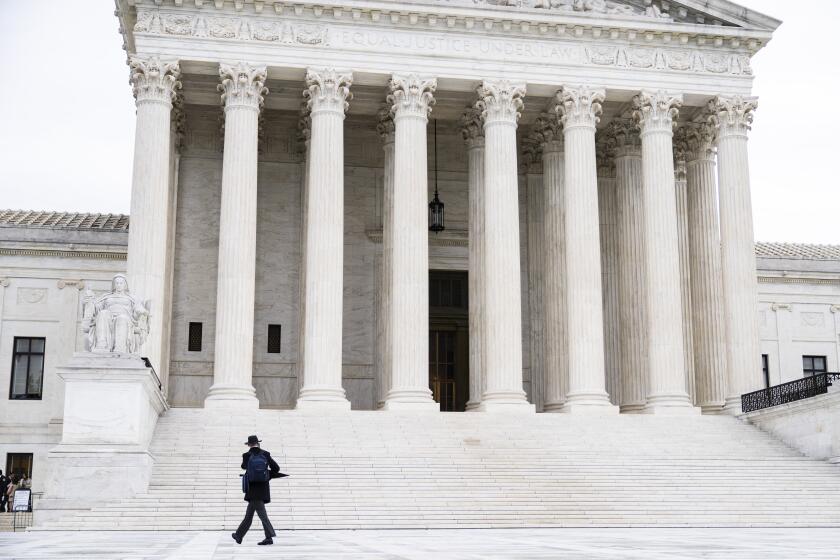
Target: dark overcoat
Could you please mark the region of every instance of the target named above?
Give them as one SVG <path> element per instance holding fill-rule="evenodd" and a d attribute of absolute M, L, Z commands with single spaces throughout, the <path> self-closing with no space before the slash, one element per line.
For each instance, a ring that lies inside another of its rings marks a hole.
<path fill-rule="evenodd" d="M 244 501 L 258 500 L 266 503 L 270 503 L 270 481 L 264 482 L 248 482 L 248 490 L 245 494 Z M 263 453 L 266 457 L 269 465 L 271 479 L 276 478 L 280 476 L 279 466 L 276 462 L 270 455 L 270 453 L 257 447 L 252 447 L 248 452 L 244 453 L 241 468 L 247 471 L 247 466 L 251 456 L 258 453 Z"/>

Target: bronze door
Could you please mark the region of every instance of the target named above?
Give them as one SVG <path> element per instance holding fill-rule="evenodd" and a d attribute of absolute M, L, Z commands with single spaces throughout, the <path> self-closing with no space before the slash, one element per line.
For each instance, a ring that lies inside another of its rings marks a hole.
<path fill-rule="evenodd" d="M 454 331 L 438 330 L 431 330 L 429 344 L 430 354 L 429 365 L 430 363 L 429 381 L 434 400 L 439 403 L 441 411 L 456 411 L 456 339 Z"/>

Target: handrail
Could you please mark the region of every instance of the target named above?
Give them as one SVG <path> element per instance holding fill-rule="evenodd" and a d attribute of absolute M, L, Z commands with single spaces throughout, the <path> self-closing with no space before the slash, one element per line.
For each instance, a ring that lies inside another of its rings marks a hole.
<path fill-rule="evenodd" d="M 745 413 L 800 400 L 827 393 L 833 381 L 840 381 L 840 372 L 826 372 L 812 375 L 749 393 L 741 395 L 742 411 Z"/>

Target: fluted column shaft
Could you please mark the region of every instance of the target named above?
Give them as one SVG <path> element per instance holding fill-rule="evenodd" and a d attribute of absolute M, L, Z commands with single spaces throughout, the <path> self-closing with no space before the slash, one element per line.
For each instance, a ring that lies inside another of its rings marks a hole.
<path fill-rule="evenodd" d="M 568 383 L 568 364 L 567 359 L 568 339 L 566 330 L 567 314 L 565 277 L 566 272 L 565 191 L 565 157 L 562 128 L 555 120 L 543 128 L 542 135 L 547 141 L 543 143 L 543 171 L 544 239 L 543 266 L 544 290 L 542 308 L 545 329 L 544 336 L 544 400 L 543 411 L 548 412 L 560 412 L 565 399 Z"/>
<path fill-rule="evenodd" d="M 684 154 L 681 150 L 675 161 L 675 184 L 680 274 L 680 286 L 683 333 L 684 363 L 686 382 L 686 389 L 691 402 L 695 404 L 695 376 L 693 350 L 693 332 L 692 309 L 690 286 L 690 254 L 688 228 L 687 190 L 686 163 Z"/>
<path fill-rule="evenodd" d="M 689 130 L 689 151 L 686 156 L 687 162 L 688 223 L 690 278 L 694 351 L 696 404 L 704 412 L 719 412 L 724 405 L 726 382 L 726 351 L 724 343 L 725 326 L 723 319 L 720 255 L 720 240 L 718 223 L 714 155 L 711 129 L 704 124 Z"/>
<path fill-rule="evenodd" d="M 464 113 L 462 121 L 462 133 L 466 145 L 468 160 L 468 193 L 469 201 L 468 223 L 469 263 L 468 286 L 469 318 L 469 399 L 466 405 L 468 411 L 478 410 L 484 386 L 484 360 L 483 349 L 484 331 L 483 274 L 484 250 L 484 154 L 485 150 L 483 125 L 480 113 L 473 108 Z"/>
<path fill-rule="evenodd" d="M 604 344 L 597 175 L 595 139 L 595 130 L 605 95 L 603 91 L 584 87 L 570 88 L 564 87 L 557 95 L 557 109 L 560 113 L 564 131 L 565 153 L 565 187 L 564 191 L 565 225 L 565 265 L 568 348 L 568 390 L 562 410 L 570 412 L 618 412 L 618 408 L 611 406 L 605 388 Z"/>
<path fill-rule="evenodd" d="M 429 387 L 428 216 L 427 211 L 427 123 L 436 84 L 436 80 L 413 75 L 394 75 L 389 83 L 391 108 L 395 129 L 394 166 L 394 183 L 391 218 L 393 225 L 391 264 L 391 339 L 392 380 L 384 407 L 389 410 L 439 410 L 439 405 L 433 401 Z"/>
<path fill-rule="evenodd" d="M 618 222 L 618 256 L 620 356 L 621 389 L 620 406 L 622 412 L 639 412 L 645 407 L 647 393 L 647 343 L 646 328 L 647 304 L 644 260 L 645 256 L 644 215 L 642 180 L 642 161 L 638 135 L 625 122 L 619 146 L 616 150 L 616 167 Z"/>
<path fill-rule="evenodd" d="M 240 402 L 256 407 L 257 401 L 252 382 L 255 274 L 256 262 L 258 123 L 259 113 L 265 88 L 266 70 L 241 63 L 229 66 L 223 63 L 220 67 L 221 86 L 225 117 L 224 146 L 220 220 L 214 372 L 214 382 L 209 391 L 205 405 L 229 402 Z"/>
<path fill-rule="evenodd" d="M 392 329 L 391 325 L 392 275 L 393 232 L 394 228 L 393 213 L 395 135 L 393 120 L 389 108 L 380 113 L 380 121 L 377 127 L 383 142 L 384 159 L 383 172 L 383 207 L 382 211 L 383 233 L 382 243 L 383 249 L 381 290 L 379 296 L 379 309 L 378 316 L 380 323 L 380 379 L 378 399 L 378 408 L 383 407 L 390 387 L 392 376 Z"/>
<path fill-rule="evenodd" d="M 672 140 L 672 126 L 682 99 L 661 92 L 641 94 L 635 98 L 636 111 L 635 116 L 641 128 L 646 280 L 647 289 L 648 373 L 648 391 L 646 412 L 694 412 L 686 390 L 679 260 L 678 234 Z"/>
<path fill-rule="evenodd" d="M 142 348 L 143 356 L 148 357 L 156 370 L 162 374 L 168 365 L 161 363 L 165 356 L 168 311 L 163 308 L 170 303 L 167 294 L 172 251 L 167 242 L 172 223 L 170 178 L 171 170 L 171 120 L 173 101 L 180 86 L 178 79 L 180 75 L 178 62 L 172 61 L 161 61 L 158 57 L 142 58 L 133 57 L 130 62 L 132 83 L 137 107 L 131 203 L 132 226 L 129 231 L 127 269 L 127 278 L 131 293 L 143 300 L 150 300 L 149 334 Z"/>
<path fill-rule="evenodd" d="M 545 399 L 545 356 L 544 285 L 545 254 L 543 176 L 540 154 L 533 154 L 534 159 L 526 164 L 527 214 L 527 246 L 528 278 L 527 297 L 529 324 L 529 361 L 531 385 L 531 401 L 538 411 L 542 409 Z"/>
<path fill-rule="evenodd" d="M 342 358 L 344 175 L 343 123 L 353 77 L 330 69 L 318 70 L 309 69 L 307 73 L 305 94 L 310 112 L 311 125 L 307 179 L 306 235 L 304 305 L 304 337 L 303 384 L 297 402 L 297 408 L 325 408 L 343 410 L 351 408 L 342 385 Z"/>
<path fill-rule="evenodd" d="M 740 395 L 762 387 L 759 336 L 757 317 L 757 281 L 748 158 L 748 135 L 757 103 L 755 98 L 719 98 L 712 102 L 717 128 L 718 182 L 721 238 L 721 261 L 727 356 L 727 392 L 725 408 L 733 413 L 740 413 Z"/>
<path fill-rule="evenodd" d="M 484 354 L 485 385 L 480 409 L 487 411 L 508 410 L 533 410 L 533 406 L 528 404 L 522 385 L 522 334 L 519 217 L 516 128 L 525 90 L 524 85 L 501 81 L 486 81 L 478 88 L 479 106 L 483 112 L 485 140 L 485 173 L 484 224 L 485 228 L 484 281 L 485 327 Z"/>
<path fill-rule="evenodd" d="M 611 163 L 603 166 L 599 165 L 598 188 L 598 203 L 600 220 L 601 264 L 605 370 L 606 388 L 611 404 L 620 405 L 620 377 L 619 324 L 617 262 L 618 256 L 618 238 L 616 181 Z"/>

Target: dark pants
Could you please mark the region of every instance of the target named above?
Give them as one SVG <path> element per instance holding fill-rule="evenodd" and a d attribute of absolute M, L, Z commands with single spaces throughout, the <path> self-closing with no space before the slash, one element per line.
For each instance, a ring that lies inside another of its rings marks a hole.
<path fill-rule="evenodd" d="M 1 495 L 0 496 L 0 512 L 4 512 L 8 509 L 10 510 L 11 508 L 8 503 L 8 498 L 5 492 L 4 488 L 3 491 Z"/>
<path fill-rule="evenodd" d="M 255 510 L 262 524 L 266 538 L 276 537 L 276 534 L 267 515 L 264 502 L 256 500 L 251 500 L 248 505 L 245 516 L 236 533 L 240 538 L 244 537 L 250 528 Z"/>

